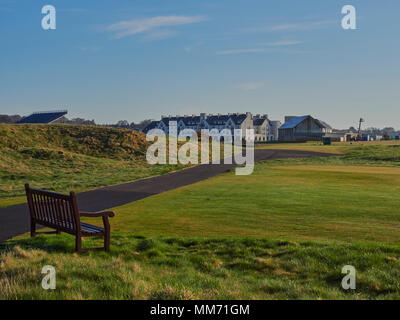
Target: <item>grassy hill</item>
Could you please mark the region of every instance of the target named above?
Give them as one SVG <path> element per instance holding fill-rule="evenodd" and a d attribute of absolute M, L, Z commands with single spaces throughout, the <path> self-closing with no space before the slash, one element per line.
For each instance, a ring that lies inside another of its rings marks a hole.
<path fill-rule="evenodd" d="M 50 159 L 64 152 L 104 158 L 123 159 L 134 159 L 144 156 L 148 143 L 145 139 L 145 135 L 136 131 L 106 127 L 74 125 L 38 125 L 30 124 L 10 125 L 2 124 L 0 127 L 0 148 L 3 150 L 12 150 L 17 151 L 36 159 Z"/>
<path fill-rule="evenodd" d="M 0 207 L 23 201 L 24 190 L 23 186 L 26 181 L 37 187 L 62 192 L 66 192 L 70 190 L 81 191 L 93 188 L 160 174 L 176 169 L 174 166 L 149 166 L 145 160 L 146 150 L 149 143 L 145 139 L 145 135 L 131 130 L 92 126 L 56 125 L 38 125 L 26 124 L 16 125 L 0 124 Z"/>

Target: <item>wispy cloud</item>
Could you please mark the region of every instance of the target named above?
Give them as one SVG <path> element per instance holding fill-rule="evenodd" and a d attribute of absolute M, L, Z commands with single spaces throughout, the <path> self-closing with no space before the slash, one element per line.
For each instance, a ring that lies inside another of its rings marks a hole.
<path fill-rule="evenodd" d="M 174 30 L 166 29 L 162 29 L 164 30 L 156 30 L 152 32 L 150 32 L 144 35 L 143 40 L 151 41 L 156 40 L 160 40 L 169 38 L 173 37 L 177 35 L 177 32 Z"/>
<path fill-rule="evenodd" d="M 140 34 L 145 34 L 148 39 L 155 38 L 153 39 L 158 39 L 172 36 L 172 33 L 175 31 L 161 29 L 165 27 L 177 26 L 201 22 L 208 20 L 203 16 L 159 16 L 157 17 L 139 19 L 127 21 L 121 21 L 108 26 L 107 30 L 113 32 L 116 38 L 122 38 L 128 36 Z"/>
<path fill-rule="evenodd" d="M 255 90 L 261 88 L 265 86 L 265 83 L 263 82 L 245 82 L 247 83 L 242 83 L 236 86 L 238 88 L 245 91 L 250 91 Z"/>

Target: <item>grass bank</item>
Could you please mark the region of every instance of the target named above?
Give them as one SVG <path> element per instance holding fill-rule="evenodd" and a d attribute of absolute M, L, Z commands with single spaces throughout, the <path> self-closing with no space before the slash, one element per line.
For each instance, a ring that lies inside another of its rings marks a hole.
<path fill-rule="evenodd" d="M 24 183 L 29 182 L 35 187 L 62 192 L 73 190 L 78 192 L 99 187 L 166 173 L 180 168 L 183 166 L 163 165 L 150 166 L 145 159 L 146 151 L 149 144 L 143 134 L 130 130 L 90 126 L 54 125 L 10 125 L 0 124 L 0 207 L 18 203 L 24 202 Z"/>

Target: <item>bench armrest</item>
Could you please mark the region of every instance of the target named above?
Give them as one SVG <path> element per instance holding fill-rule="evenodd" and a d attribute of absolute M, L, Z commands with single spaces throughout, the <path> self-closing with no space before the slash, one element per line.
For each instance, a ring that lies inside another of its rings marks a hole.
<path fill-rule="evenodd" d="M 113 211 L 108 211 L 90 212 L 86 212 L 80 211 L 80 216 L 85 217 L 114 217 L 114 215 L 115 215 Z"/>

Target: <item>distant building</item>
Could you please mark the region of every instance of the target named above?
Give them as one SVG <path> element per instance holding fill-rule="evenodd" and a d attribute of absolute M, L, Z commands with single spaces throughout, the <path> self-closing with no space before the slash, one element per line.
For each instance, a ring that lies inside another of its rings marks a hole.
<path fill-rule="evenodd" d="M 255 142 L 262 141 L 267 141 L 269 138 L 269 130 L 270 132 L 269 120 L 265 117 L 257 117 L 257 116 L 253 118 L 254 135 L 255 141 Z"/>
<path fill-rule="evenodd" d="M 334 132 L 325 134 L 325 137 L 331 138 L 331 141 L 334 142 L 343 142 L 352 141 L 356 140 L 357 136 L 357 133 L 353 133 L 345 131 L 336 131 Z"/>
<path fill-rule="evenodd" d="M 26 117 L 24 117 L 19 121 L 16 123 L 29 123 L 44 124 L 53 123 L 67 114 L 67 110 L 60 110 L 58 111 L 38 112 L 33 113 L 30 115 Z"/>
<path fill-rule="evenodd" d="M 285 117 L 285 122 L 279 129 L 279 141 L 302 141 L 321 140 L 321 138 L 327 134 L 332 133 L 332 127 L 326 123 L 320 120 L 316 119 L 309 115 L 304 116 L 289 116 Z"/>
<path fill-rule="evenodd" d="M 276 126 L 281 123 L 278 121 L 270 121 L 267 115 L 257 115 L 253 117 L 249 111 L 245 113 L 213 114 L 209 114 L 201 113 L 200 115 L 170 116 L 162 116 L 160 121 L 153 121 L 142 131 L 146 133 L 153 129 L 162 129 L 167 135 L 169 132 L 169 122 L 173 121 L 177 121 L 177 129 L 178 133 L 185 129 L 191 129 L 195 131 L 199 131 L 202 129 L 207 129 L 209 130 L 216 129 L 220 131 L 224 129 L 230 130 L 233 136 L 234 129 L 242 129 L 242 138 L 244 138 L 246 134 L 246 129 L 254 129 L 255 137 L 255 141 L 268 141 L 277 140 L 278 132 Z"/>
<path fill-rule="evenodd" d="M 270 140 L 268 141 L 277 141 L 279 136 L 279 128 L 281 127 L 282 123 L 280 121 L 276 120 L 274 121 L 269 121 L 270 127 Z"/>
<path fill-rule="evenodd" d="M 255 141 L 257 142 L 272 141 L 276 141 L 278 138 L 278 128 L 280 127 L 281 123 L 280 121 L 273 121 L 269 120 L 268 115 L 264 114 L 265 115 L 255 115 L 253 118 L 253 122 L 255 137 Z"/>

